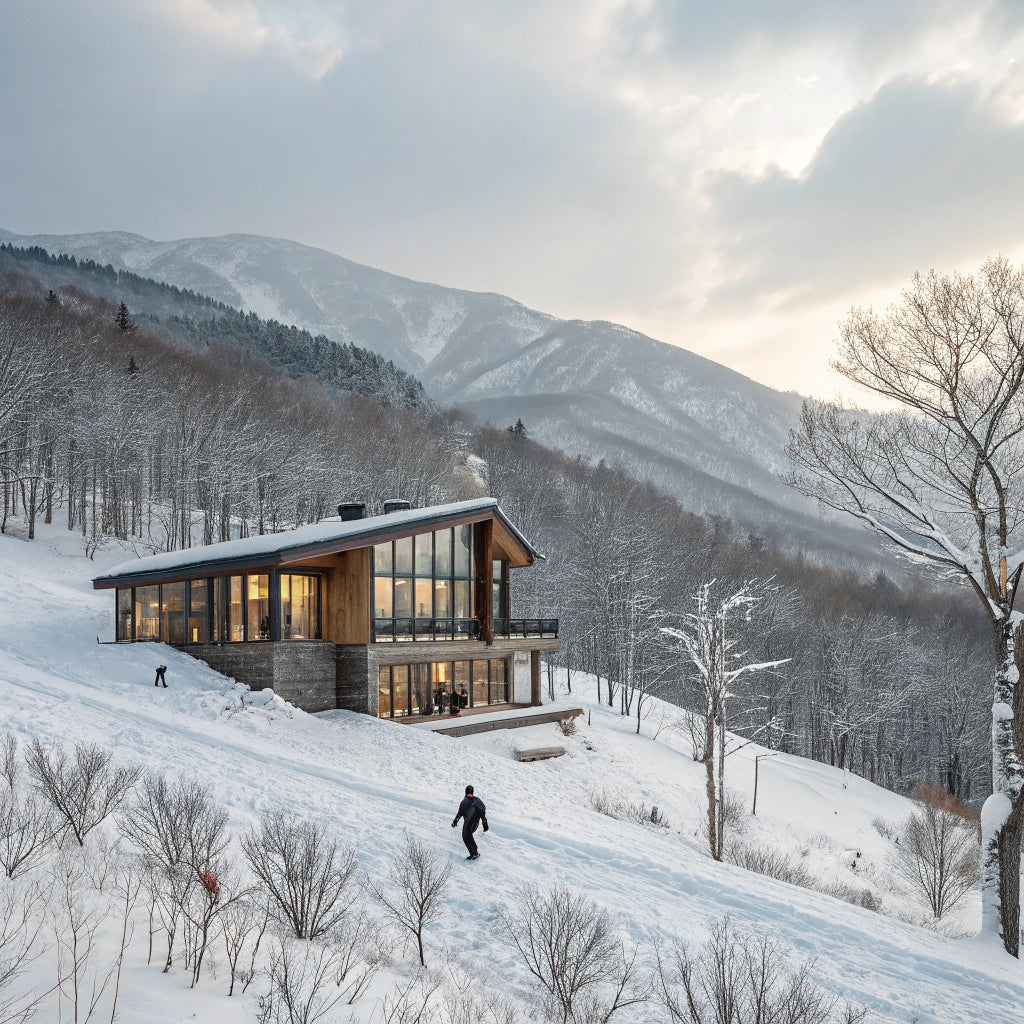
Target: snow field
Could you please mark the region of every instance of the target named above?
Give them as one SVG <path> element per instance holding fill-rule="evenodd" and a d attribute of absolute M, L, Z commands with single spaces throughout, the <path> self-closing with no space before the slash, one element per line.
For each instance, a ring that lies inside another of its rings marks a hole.
<path fill-rule="evenodd" d="M 453 860 L 445 918 L 426 933 L 428 963 L 440 961 L 447 947 L 483 985 L 524 998 L 533 990 L 528 972 L 500 933 L 498 914 L 521 885 L 568 885 L 609 910 L 633 942 L 679 937 L 699 944 L 711 922 L 728 913 L 740 927 L 772 934 L 801 957 L 816 956 L 815 980 L 843 997 L 870 1007 L 869 1021 L 947 1024 L 1009 1024 L 1024 1018 L 1024 981 L 1019 964 L 977 939 L 956 939 L 709 859 L 701 833 L 704 768 L 691 760 L 687 739 L 671 726 L 679 712 L 654 700 L 638 738 L 633 720 L 597 703 L 591 683 L 574 680 L 572 696 L 587 708 L 575 736 L 563 737 L 553 724 L 455 739 L 339 711 L 310 717 L 266 692 L 255 694 L 163 644 L 97 645 L 113 631 L 113 593 L 91 591 L 90 578 L 126 557 L 120 548 L 85 559 L 77 538 L 54 526 L 32 543 L 0 536 L 0 729 L 65 744 L 88 740 L 112 747 L 121 760 L 206 782 L 240 833 L 263 811 L 277 806 L 318 818 L 357 852 L 361 869 L 380 879 L 410 835 Z M 876 818 L 896 824 L 910 811 L 909 801 L 826 766 L 782 755 L 760 761 L 757 819 L 744 815 L 742 841 L 780 847 L 823 882 L 870 890 L 890 913 L 924 920 L 923 910 L 898 888 L 888 864 L 892 845 L 872 824 Z M 125 963 L 119 1020 L 142 1024 L 182 1020 L 228 1024 L 252 1020 L 255 983 L 244 998 L 227 998 L 226 966 L 190 992 L 186 972 L 145 966 L 145 934 L 137 934 Z M 482 859 L 467 865 L 459 831 L 449 827 L 464 786 L 471 782 L 487 805 L 491 832 L 478 836 Z M 668 818 L 668 830 L 613 819 L 591 808 L 596 792 L 614 802 L 656 804 Z M 756 744 L 729 756 L 725 780 L 750 812 Z M 514 746 L 565 744 L 566 757 L 523 765 L 512 758 Z M 384 989 L 382 983 L 337 1019 L 370 1023 Z M 947 926 L 960 935 L 976 929 L 980 913 L 976 897 Z M 653 1004 L 620 1019 L 641 1021 L 665 1019 Z M 152 686 L 156 664 L 168 664 L 168 690 Z"/>

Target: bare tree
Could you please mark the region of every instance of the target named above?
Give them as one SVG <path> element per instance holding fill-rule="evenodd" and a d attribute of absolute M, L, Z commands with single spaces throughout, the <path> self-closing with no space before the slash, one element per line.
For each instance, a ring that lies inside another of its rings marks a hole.
<path fill-rule="evenodd" d="M 335 952 L 326 946 L 315 942 L 300 942 L 292 937 L 273 941 L 265 970 L 269 985 L 267 992 L 260 997 L 257 1018 L 260 1024 L 315 1024 L 326 1016 L 344 997 L 334 984 Z"/>
<path fill-rule="evenodd" d="M 954 809 L 955 803 L 940 787 L 927 787 L 917 795 L 922 797 L 917 809 L 911 813 L 902 826 L 895 852 L 896 863 L 899 871 L 910 883 L 916 892 L 926 900 L 935 919 L 939 919 L 959 902 L 979 881 L 979 851 L 976 825 Z"/>
<path fill-rule="evenodd" d="M 26 786 L 23 777 L 17 739 L 13 734 L 7 733 L 0 737 L 0 866 L 7 877 L 12 879 L 29 870 L 46 856 L 51 841 L 58 831 L 57 818 L 50 804 L 36 792 Z"/>
<path fill-rule="evenodd" d="M 356 870 L 355 851 L 341 849 L 335 839 L 329 837 L 325 825 L 311 819 L 301 819 L 289 813 L 275 811 L 265 815 L 241 840 L 242 847 L 277 916 L 301 939 L 314 939 L 327 933 L 342 921 L 350 909 L 353 897 L 351 887 Z"/>
<path fill-rule="evenodd" d="M 787 954 L 779 944 L 765 936 L 757 936 L 738 932 L 727 917 L 713 926 L 708 942 L 696 951 L 680 943 L 669 950 L 657 950 L 657 980 L 658 994 L 672 1024 L 732 1024 L 752 1022 L 770 1022 L 774 1024 L 853 1024 L 864 1019 L 865 1011 L 839 1004 L 838 998 L 817 986 L 810 977 L 813 960 L 791 967 Z"/>
<path fill-rule="evenodd" d="M 118 828 L 140 851 L 144 857 L 169 869 L 182 862 L 201 874 L 222 856 L 230 841 L 227 829 L 227 813 L 215 804 L 207 788 L 195 780 L 168 782 L 164 776 L 147 774 L 123 806 L 117 820 Z"/>
<path fill-rule="evenodd" d="M 853 310 L 841 327 L 839 355 L 833 365 L 845 377 L 897 407 L 897 411 L 874 417 L 817 403 L 805 403 L 799 430 L 791 435 L 789 450 L 799 469 L 790 479 L 793 486 L 864 523 L 905 555 L 946 579 L 970 585 L 989 618 L 995 650 L 992 746 L 992 791 L 984 811 L 982 843 L 984 868 L 983 928 L 993 934 L 998 930 L 1008 953 L 1019 956 L 1020 857 L 1024 814 L 1024 708 L 1017 683 L 1024 658 L 1014 606 L 1024 562 L 1024 272 L 994 258 L 975 275 L 918 275 L 899 303 L 880 316 L 870 310 Z"/>
<path fill-rule="evenodd" d="M 545 1015 L 559 1024 L 606 1024 L 620 1009 L 645 1001 L 647 994 L 638 977 L 637 948 L 628 952 L 617 936 L 610 915 L 584 896 L 558 886 L 543 894 L 534 886 L 519 890 L 514 910 L 502 910 L 501 918 L 506 934 L 518 950 L 531 974 L 539 981 L 545 993 Z"/>
<path fill-rule="evenodd" d="M 416 939 L 421 967 L 425 965 L 423 935 L 425 928 L 439 917 L 443 910 L 446 890 L 452 869 L 450 863 L 442 863 L 436 852 L 408 835 L 405 843 L 391 864 L 386 882 L 378 884 L 371 877 L 367 881 L 367 886 L 391 918 Z"/>
<path fill-rule="evenodd" d="M 43 936 L 45 891 L 37 885 L 12 882 L 0 888 L 0 1024 L 22 1024 L 32 1016 L 39 1003 L 57 987 L 44 991 L 33 989 L 23 975 L 48 948 Z"/>
<path fill-rule="evenodd" d="M 255 961 L 264 935 L 270 920 L 270 909 L 265 903 L 254 898 L 251 892 L 246 894 L 223 909 L 219 917 L 230 973 L 229 997 L 233 995 L 236 981 L 243 980 L 243 993 L 249 985 L 255 973 Z M 246 948 L 251 951 L 248 970 L 239 967 Z"/>
<path fill-rule="evenodd" d="M 108 903 L 92 886 L 85 861 L 86 853 L 72 846 L 64 848 L 54 864 L 53 930 L 57 952 L 58 986 L 62 1003 L 67 1003 L 70 1019 L 76 1024 L 86 1024 L 97 1012 L 106 991 L 118 972 L 120 958 L 112 964 L 100 963 L 99 931 L 110 910 Z"/>
<path fill-rule="evenodd" d="M 726 814 L 725 783 L 726 733 L 726 704 L 734 681 L 743 675 L 776 667 L 785 663 L 788 659 L 730 667 L 730 662 L 736 658 L 737 638 L 730 633 L 730 617 L 737 613 L 749 616 L 751 607 L 759 601 L 766 591 L 766 584 L 752 580 L 713 606 L 711 593 L 715 584 L 713 580 L 700 588 L 695 598 L 696 611 L 686 614 L 684 628 L 662 627 L 662 631 L 680 643 L 697 674 L 702 691 L 704 729 L 703 748 L 706 782 L 708 836 L 711 854 L 717 860 L 722 860 L 724 853 Z"/>
<path fill-rule="evenodd" d="M 95 744 L 77 743 L 72 757 L 62 748 L 48 750 L 38 738 L 32 740 L 26 755 L 28 770 L 35 784 L 60 815 L 62 829 L 71 832 L 80 846 L 84 844 L 86 835 L 116 809 L 142 774 L 140 766 L 115 766 L 112 753 Z"/>

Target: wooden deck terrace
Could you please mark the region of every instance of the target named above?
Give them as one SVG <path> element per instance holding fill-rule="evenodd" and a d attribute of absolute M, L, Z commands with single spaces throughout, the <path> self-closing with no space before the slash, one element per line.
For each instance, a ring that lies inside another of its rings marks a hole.
<path fill-rule="evenodd" d="M 455 737 L 502 729 L 513 729 L 560 721 L 566 718 L 573 718 L 582 714 L 582 708 L 577 705 L 560 703 L 536 706 L 522 704 L 492 705 L 464 709 L 459 715 L 412 716 L 394 720 L 421 729 Z"/>

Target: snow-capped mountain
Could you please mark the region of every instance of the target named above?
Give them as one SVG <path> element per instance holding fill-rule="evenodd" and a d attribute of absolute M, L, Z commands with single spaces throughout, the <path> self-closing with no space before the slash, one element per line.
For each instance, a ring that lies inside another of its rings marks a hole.
<path fill-rule="evenodd" d="M 694 511 L 722 513 L 759 530 L 807 539 L 825 532 L 815 508 L 784 485 L 778 476 L 785 467 L 784 444 L 799 411 L 800 397 L 772 390 L 705 358 L 610 322 L 557 319 L 497 294 L 469 292 L 405 279 L 296 242 L 240 234 L 159 242 L 123 232 L 70 235 L 16 235 L 0 229 L 0 240 L 90 259 L 205 294 L 233 306 L 376 351 L 417 375 L 437 402 L 463 405 L 500 427 L 522 419 L 533 439 L 589 459 L 614 461 L 676 494 Z M 840 530 L 847 543 L 859 545 L 859 534 Z M 834 523 L 826 529 L 831 542 L 837 538 Z"/>

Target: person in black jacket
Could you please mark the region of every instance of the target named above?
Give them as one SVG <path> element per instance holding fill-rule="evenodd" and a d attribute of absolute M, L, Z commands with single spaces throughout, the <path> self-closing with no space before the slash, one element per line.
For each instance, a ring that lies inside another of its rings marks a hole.
<path fill-rule="evenodd" d="M 473 835 L 478 825 L 482 822 L 484 832 L 488 831 L 489 827 L 486 816 L 486 810 L 483 801 L 474 795 L 474 789 L 473 785 L 467 785 L 465 792 L 465 797 L 460 803 L 457 814 L 452 823 L 453 828 L 457 827 L 459 820 L 463 819 L 462 838 L 469 852 L 467 859 L 471 860 L 479 858 L 479 851 Z"/>

